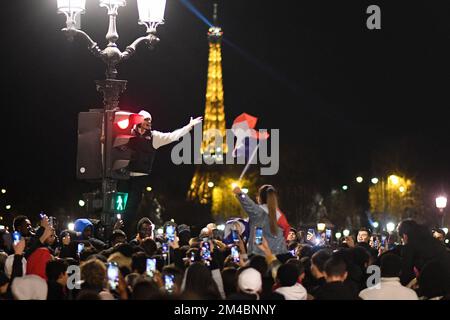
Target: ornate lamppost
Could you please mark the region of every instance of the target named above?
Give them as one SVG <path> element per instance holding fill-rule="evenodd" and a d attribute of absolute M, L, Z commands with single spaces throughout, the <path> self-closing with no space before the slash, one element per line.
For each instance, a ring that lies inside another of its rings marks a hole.
<path fill-rule="evenodd" d="M 105 133 L 107 129 L 106 127 L 113 113 L 108 111 L 115 111 L 120 109 L 118 107 L 120 94 L 126 89 L 127 80 L 117 80 L 117 66 L 122 62 L 128 59 L 133 55 L 140 44 L 146 44 L 151 50 L 159 41 L 156 35 L 156 30 L 158 26 L 164 23 L 164 16 L 166 0 L 137 0 L 137 4 L 139 16 L 138 23 L 146 28 L 146 35 L 138 38 L 122 51 L 118 47 L 116 43 L 119 38 L 116 26 L 116 21 L 119 12 L 119 8 L 126 6 L 126 0 L 99 0 L 99 6 L 106 8 L 109 16 L 109 27 L 106 36 L 107 46 L 102 50 L 87 33 L 81 30 L 80 16 L 85 13 L 86 0 L 57 0 L 57 13 L 66 15 L 66 27 L 62 29 L 69 41 L 73 41 L 75 37 L 80 37 L 86 42 L 89 50 L 93 55 L 101 59 L 106 65 L 106 80 L 96 80 L 96 89 L 103 94 L 104 113 L 104 117 L 102 129 L 102 142 L 107 143 L 108 135 Z M 116 181 L 105 177 L 105 155 L 102 151 L 103 169 L 102 189 L 103 195 L 103 203 L 104 209 L 106 204 L 108 194 L 115 191 L 116 187 Z M 102 220 L 108 224 L 107 214 L 103 211 Z"/>

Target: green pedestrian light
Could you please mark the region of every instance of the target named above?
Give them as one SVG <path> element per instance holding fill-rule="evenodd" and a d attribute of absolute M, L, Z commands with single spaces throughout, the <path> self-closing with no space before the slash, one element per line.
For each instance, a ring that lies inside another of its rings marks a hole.
<path fill-rule="evenodd" d="M 113 194 L 112 201 L 112 207 L 114 211 L 114 212 L 121 213 L 125 211 L 128 198 L 128 193 L 123 193 L 117 192 Z"/>

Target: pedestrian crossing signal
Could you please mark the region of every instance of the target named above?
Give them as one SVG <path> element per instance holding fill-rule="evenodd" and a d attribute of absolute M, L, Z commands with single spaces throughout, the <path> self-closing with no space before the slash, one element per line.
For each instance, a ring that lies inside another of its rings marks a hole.
<path fill-rule="evenodd" d="M 128 193 L 121 193 L 117 192 L 113 194 L 112 199 L 112 207 L 114 211 L 114 212 L 121 213 L 125 211 L 128 198 Z"/>

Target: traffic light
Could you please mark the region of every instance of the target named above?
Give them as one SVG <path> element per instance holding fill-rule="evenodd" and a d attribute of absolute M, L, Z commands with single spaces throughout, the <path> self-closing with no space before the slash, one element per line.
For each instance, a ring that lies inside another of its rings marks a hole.
<path fill-rule="evenodd" d="M 129 179 L 129 173 L 128 168 L 132 155 L 132 151 L 128 145 L 128 143 L 133 136 L 132 131 L 133 127 L 143 121 L 143 117 L 135 113 L 123 111 L 106 111 L 107 115 L 107 120 L 105 130 L 106 134 L 105 153 L 105 177 L 113 179 L 117 179 L 124 180 Z"/>
<path fill-rule="evenodd" d="M 128 200 L 128 193 L 120 192 L 111 192 L 107 194 L 106 201 L 106 205 L 104 209 L 105 212 L 117 214 L 122 214 L 125 212 Z"/>
<path fill-rule="evenodd" d="M 77 157 L 77 179 L 83 179 L 94 180 L 102 178 L 102 172 L 103 164 L 102 166 L 101 142 L 103 115 L 103 110 L 97 110 L 93 109 L 88 112 L 80 112 L 78 118 L 78 134 Z"/>

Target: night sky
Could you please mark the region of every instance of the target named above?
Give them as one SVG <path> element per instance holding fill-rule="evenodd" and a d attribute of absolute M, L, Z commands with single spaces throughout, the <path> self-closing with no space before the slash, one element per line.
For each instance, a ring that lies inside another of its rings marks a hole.
<path fill-rule="evenodd" d="M 408 172 L 434 192 L 449 186 L 450 172 L 449 128 L 446 110 L 450 104 L 450 4 L 442 1 L 366 1 L 360 0 L 298 1 L 224 0 L 220 2 L 219 19 L 226 40 L 223 46 L 223 69 L 227 123 L 229 127 L 236 116 L 243 112 L 259 116 L 259 128 L 279 128 L 282 150 L 289 150 L 290 157 L 281 155 L 282 168 L 280 175 L 290 174 L 284 169 L 284 161 L 303 161 L 309 172 L 318 173 L 315 184 L 328 188 L 350 182 L 359 174 L 368 177 L 375 174 L 386 154 L 395 161 L 389 164 L 392 168 Z M 94 81 L 104 79 L 105 68 L 102 62 L 91 55 L 80 37 L 71 44 L 60 30 L 65 26 L 65 17 L 56 14 L 56 0 L 15 0 L 3 2 L 1 11 L 2 49 L 2 142 L 0 184 L 8 189 L 7 201 L 27 214 L 34 215 L 41 209 L 50 211 L 75 206 L 82 193 L 93 189 L 90 184 L 76 181 L 77 113 L 101 106 L 102 95 L 96 92 Z M 203 115 L 206 84 L 208 46 L 206 36 L 208 26 L 177 0 L 167 0 L 166 24 L 158 28 L 159 44 L 153 52 L 139 46 L 135 56 L 118 67 L 119 79 L 129 80 L 121 101 L 120 108 L 137 112 L 143 108 L 152 113 L 154 129 L 165 131 L 172 130 L 187 124 L 189 117 Z M 184 198 L 194 167 L 170 164 L 170 147 L 164 147 L 158 154 L 154 168 L 154 187 L 170 191 L 179 200 Z M 98 1 L 87 0 L 87 14 L 82 16 L 82 27 L 103 49 L 108 23 L 106 9 L 98 7 Z M 119 45 L 122 50 L 145 31 L 137 22 L 136 1 L 128 1 L 127 7 L 119 9 L 118 25 Z M 371 31 L 366 28 L 366 7 L 371 4 L 380 5 L 382 12 L 382 29 Z M 206 0 L 191 0 L 192 4 L 211 21 L 212 3 Z"/>

